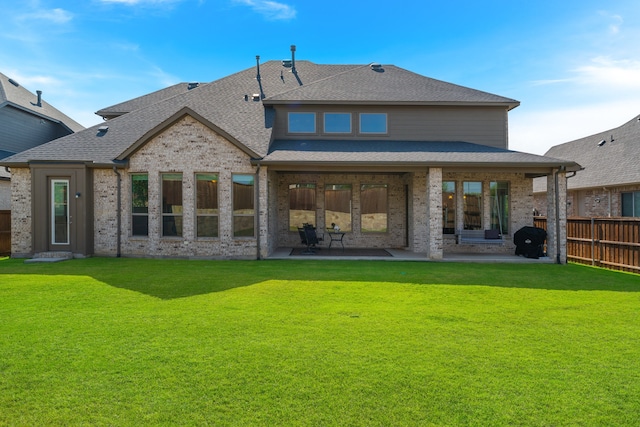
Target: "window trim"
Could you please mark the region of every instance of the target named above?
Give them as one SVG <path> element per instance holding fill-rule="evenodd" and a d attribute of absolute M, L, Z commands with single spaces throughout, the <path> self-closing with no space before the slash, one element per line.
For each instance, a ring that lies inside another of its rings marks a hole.
<path fill-rule="evenodd" d="M 359 115 L 359 133 L 369 135 L 388 135 L 388 113 L 382 113 L 360 112 Z M 363 116 L 369 116 L 367 115 L 374 116 L 384 116 L 384 131 L 370 131 L 364 130 L 362 122 Z"/>
<path fill-rule="evenodd" d="M 287 134 L 317 134 L 317 116 L 316 112 L 310 111 L 298 111 L 294 112 L 287 112 Z M 293 115 L 313 115 L 313 130 L 309 131 L 301 130 L 291 130 L 291 123 L 292 123 L 291 119 Z"/>

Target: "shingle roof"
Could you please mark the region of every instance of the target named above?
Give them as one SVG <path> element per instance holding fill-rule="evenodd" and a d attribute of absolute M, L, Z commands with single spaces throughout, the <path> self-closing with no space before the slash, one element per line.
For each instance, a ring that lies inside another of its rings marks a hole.
<path fill-rule="evenodd" d="M 41 106 L 37 106 L 37 96 L 22 86 L 14 80 L 1 73 L 0 74 L 0 108 L 8 105 L 25 110 L 44 118 L 60 123 L 72 131 L 77 132 L 85 128 L 84 127 L 42 99 L 41 100 Z"/>
<path fill-rule="evenodd" d="M 172 97 L 189 91 L 206 83 L 179 83 L 174 85 L 145 95 L 123 102 L 107 107 L 103 108 L 96 112 L 96 114 L 106 118 L 113 118 L 130 112 L 156 103 L 168 99 Z"/>
<path fill-rule="evenodd" d="M 295 75 L 278 61 L 269 61 L 260 65 L 260 80 L 255 67 L 248 69 L 187 91 L 174 87 L 101 110 L 114 112 L 118 109 L 132 109 L 132 111 L 81 132 L 67 136 L 8 158 L 3 164 L 17 165 L 35 161 L 80 161 L 101 164 L 115 164 L 131 153 L 140 142 L 144 141 L 183 114 L 195 115 L 198 119 L 220 131 L 248 153 L 274 163 L 283 162 L 385 162 L 445 164 L 466 164 L 514 166 L 555 166 L 561 164 L 576 165 L 572 162 L 462 142 L 457 143 L 390 141 L 323 141 L 323 150 L 303 149 L 305 141 L 276 141 L 269 150 L 275 113 L 270 104 L 293 102 L 299 100 L 311 102 L 414 103 L 496 105 L 512 108 L 518 105 L 517 101 L 424 77 L 393 66 L 383 66 L 383 71 L 376 71 L 367 65 L 320 65 L 305 61 L 297 61 Z M 99 126 L 109 126 L 108 132 L 98 132 Z M 168 96 L 175 89 L 179 93 Z M 313 141 L 313 146 L 319 146 L 318 141 Z M 154 96 L 161 100 L 154 103 Z"/>
<path fill-rule="evenodd" d="M 574 167 L 574 162 L 460 141 L 382 141 L 378 140 L 368 141 L 356 140 L 275 140 L 269 153 L 260 163 L 267 165 L 275 165 L 294 164 L 298 165 L 330 163 L 379 165 L 410 164 L 433 166 L 443 166 L 520 167 L 549 167 L 563 165 Z"/>
<path fill-rule="evenodd" d="M 640 157 L 640 115 L 619 127 L 552 147 L 545 155 L 565 159 L 572 159 L 581 165 L 584 169 L 568 180 L 568 189 L 580 189 L 615 186 L 640 183 L 640 168 L 638 164 Z M 535 179 L 534 184 L 534 192 L 546 192 L 546 183 L 544 179 Z"/>
<path fill-rule="evenodd" d="M 369 65 L 355 67 L 322 80 L 307 83 L 292 90 L 265 98 L 265 104 L 288 102 L 336 103 L 343 102 L 355 103 L 360 102 L 370 104 L 380 103 L 389 104 L 416 103 L 430 105 L 439 105 L 457 103 L 477 104 L 506 105 L 511 109 L 519 105 L 519 101 L 426 77 L 392 65 L 386 65 L 373 68 Z"/>

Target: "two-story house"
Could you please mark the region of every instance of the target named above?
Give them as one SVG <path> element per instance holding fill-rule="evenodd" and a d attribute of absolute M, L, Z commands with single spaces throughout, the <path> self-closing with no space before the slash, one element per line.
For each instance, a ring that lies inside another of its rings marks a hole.
<path fill-rule="evenodd" d="M 35 95 L 22 86 L 15 80 L 0 73 L 0 160 L 16 153 L 32 148 L 60 137 L 65 136 L 85 128 L 45 101 L 42 96 L 42 91 L 37 91 Z M 0 210 L 10 210 L 10 173 L 0 167 Z"/>
<path fill-rule="evenodd" d="M 513 253 L 512 235 L 521 227 L 533 225 L 532 177 L 550 176 L 550 198 L 557 208 L 549 223 L 549 255 L 564 261 L 565 172 L 579 168 L 574 162 L 508 150 L 508 112 L 520 103 L 508 98 L 428 78 L 392 65 L 321 65 L 294 59 L 289 60 L 265 62 L 207 84 L 183 84 L 98 111 L 107 122 L 6 159 L 14 174 L 13 195 L 17 216 L 12 229 L 13 256 L 29 257 L 42 252 L 62 250 L 81 256 L 154 256 L 212 258 L 266 258 L 278 248 L 300 246 L 297 228 L 308 222 L 321 229 L 336 223 L 351 247 L 403 248 L 436 260 L 448 252 L 480 252 Z"/>

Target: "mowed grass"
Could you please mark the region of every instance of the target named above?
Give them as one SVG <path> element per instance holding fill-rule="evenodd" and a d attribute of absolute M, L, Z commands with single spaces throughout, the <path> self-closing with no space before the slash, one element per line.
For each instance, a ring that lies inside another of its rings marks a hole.
<path fill-rule="evenodd" d="M 25 264 L 19 260 L 0 260 L 0 425 L 16 426 L 79 425 L 146 426 L 167 425 L 390 426 L 440 425 L 499 426 L 640 426 L 640 276 L 571 265 L 466 264 L 368 261 L 195 261 L 92 258 L 55 264 Z"/>

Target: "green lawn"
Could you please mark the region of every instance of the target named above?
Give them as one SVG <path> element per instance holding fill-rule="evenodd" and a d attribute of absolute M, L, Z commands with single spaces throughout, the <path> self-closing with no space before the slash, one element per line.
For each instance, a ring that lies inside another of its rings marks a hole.
<path fill-rule="evenodd" d="M 640 426 L 640 276 L 573 265 L 527 265 L 359 261 L 196 261 L 93 258 L 54 264 L 25 264 L 19 260 L 0 260 L 0 425 L 16 426 L 185 425 L 369 426 L 436 426 Z"/>

